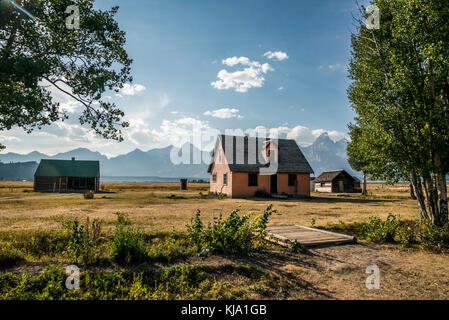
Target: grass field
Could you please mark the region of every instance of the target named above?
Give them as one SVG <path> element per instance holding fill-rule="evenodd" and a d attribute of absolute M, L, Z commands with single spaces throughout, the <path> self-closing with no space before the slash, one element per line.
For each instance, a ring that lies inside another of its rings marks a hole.
<path fill-rule="evenodd" d="M 120 293 L 91 297 L 87 292 L 64 296 L 58 298 L 112 298 L 171 299 L 175 298 L 212 299 L 237 299 L 241 298 L 260 299 L 447 299 L 449 295 L 449 262 L 446 251 L 434 252 L 417 248 L 408 248 L 395 244 L 378 244 L 362 241 L 358 244 L 311 249 L 307 252 L 293 253 L 274 246 L 248 257 L 236 255 L 211 255 L 199 258 L 183 241 L 188 223 L 198 208 L 205 222 L 210 222 L 221 212 L 226 216 L 233 208 L 240 207 L 242 212 L 262 212 L 270 203 L 278 211 L 270 217 L 269 225 L 294 224 L 327 228 L 334 224 L 367 221 L 370 216 L 377 216 L 385 220 L 389 214 L 400 215 L 403 220 L 414 220 L 419 218 L 416 202 L 409 198 L 408 185 L 369 185 L 369 195 L 365 197 L 354 194 L 333 195 L 313 193 L 310 199 L 229 199 L 208 195 L 208 184 L 189 184 L 189 190 L 181 191 L 178 184 L 102 183 L 102 193 L 96 194 L 94 199 L 87 200 L 80 194 L 33 193 L 32 182 L 0 182 L 0 235 L 3 241 L 28 241 L 36 234 L 61 232 L 64 220 L 77 218 L 81 221 L 98 218 L 102 220 L 105 234 L 110 234 L 115 227 L 116 212 L 126 213 L 134 225 L 143 229 L 148 237 L 147 246 L 153 254 L 152 260 L 138 265 L 123 267 L 107 258 L 108 246 L 103 247 L 105 263 L 83 268 L 83 275 L 118 271 L 129 283 L 129 288 L 125 285 Z M 66 266 L 69 262 L 63 254 L 35 254 L 28 250 L 21 262 L 3 269 L 2 276 L 12 278 L 26 272 L 32 282 L 35 277 L 41 277 L 47 264 Z M 375 264 L 381 269 L 380 290 L 368 290 L 365 285 L 366 267 Z M 134 296 L 130 295 L 136 280 L 126 278 L 126 273 L 146 272 L 152 270 L 151 276 L 144 276 L 146 289 Z M 167 279 L 171 272 L 181 276 L 185 273 L 191 276 L 181 289 Z M 153 257 L 160 257 L 161 244 L 166 244 L 168 234 L 176 235 L 177 239 L 172 241 L 165 260 Z M 155 289 L 154 284 L 166 281 L 167 287 L 163 290 Z M 16 281 L 0 279 L 0 296 L 2 284 Z M 3 293 L 3 298 L 14 298 Z"/>

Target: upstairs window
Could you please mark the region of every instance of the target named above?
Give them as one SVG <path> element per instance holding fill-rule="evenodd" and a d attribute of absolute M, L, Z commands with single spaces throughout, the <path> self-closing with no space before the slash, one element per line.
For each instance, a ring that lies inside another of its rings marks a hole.
<path fill-rule="evenodd" d="M 294 174 L 289 174 L 288 177 L 288 185 L 290 186 L 294 186 L 297 180 L 297 176 Z"/>
<path fill-rule="evenodd" d="M 250 174 L 252 173 L 248 174 L 248 186 L 257 186 L 258 184 L 258 174 Z"/>
<path fill-rule="evenodd" d="M 227 186 L 228 182 L 228 174 L 226 173 L 224 174 L 223 175 L 223 185 Z"/>

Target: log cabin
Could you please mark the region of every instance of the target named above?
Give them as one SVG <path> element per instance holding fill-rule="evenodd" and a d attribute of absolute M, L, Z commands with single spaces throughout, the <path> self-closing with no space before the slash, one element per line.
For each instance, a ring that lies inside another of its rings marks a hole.
<path fill-rule="evenodd" d="M 42 159 L 39 164 L 34 175 L 34 190 L 37 192 L 81 192 L 89 190 L 96 192 L 99 192 L 100 178 L 100 170 L 99 161 L 80 161 L 73 158 L 70 160 L 52 160 Z"/>

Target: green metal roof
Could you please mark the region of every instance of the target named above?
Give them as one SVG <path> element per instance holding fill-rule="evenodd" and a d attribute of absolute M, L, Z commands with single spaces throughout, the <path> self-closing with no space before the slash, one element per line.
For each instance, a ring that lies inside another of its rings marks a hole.
<path fill-rule="evenodd" d="M 35 176 L 48 177 L 60 177 L 58 176 L 67 177 L 99 177 L 99 161 L 94 161 L 62 160 L 52 160 L 42 159 L 37 169 L 36 168 Z"/>

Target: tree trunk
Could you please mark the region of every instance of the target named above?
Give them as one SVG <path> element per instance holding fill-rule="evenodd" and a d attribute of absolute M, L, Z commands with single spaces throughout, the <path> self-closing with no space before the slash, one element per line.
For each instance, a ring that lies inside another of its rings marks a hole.
<path fill-rule="evenodd" d="M 430 174 L 426 174 L 424 178 L 424 186 L 426 193 L 426 204 L 430 217 L 432 224 L 434 224 L 438 223 L 439 215 L 438 200 L 438 196 L 437 191 L 435 187 L 434 182 Z"/>
<path fill-rule="evenodd" d="M 367 180 L 366 173 L 367 172 L 363 171 L 363 178 L 362 191 L 362 195 L 365 196 L 367 195 Z"/>
<path fill-rule="evenodd" d="M 435 177 L 437 192 L 438 201 L 439 209 L 438 216 L 435 217 L 435 225 L 441 227 L 447 225 L 448 221 L 448 210 L 447 191 L 446 178 L 446 174 L 443 169 L 440 156 L 437 154 L 434 158 L 434 163 L 437 169 L 437 173 L 434 175 Z"/>
<path fill-rule="evenodd" d="M 425 202 L 425 198 L 423 193 L 421 181 L 419 177 L 417 177 L 415 173 L 410 173 L 411 181 L 418 203 L 420 210 L 420 214 L 422 219 L 429 219 L 429 216 L 426 207 Z"/>
<path fill-rule="evenodd" d="M 417 200 L 417 198 L 415 194 L 413 185 L 411 181 L 410 182 L 409 184 L 410 196 L 412 200 Z"/>

